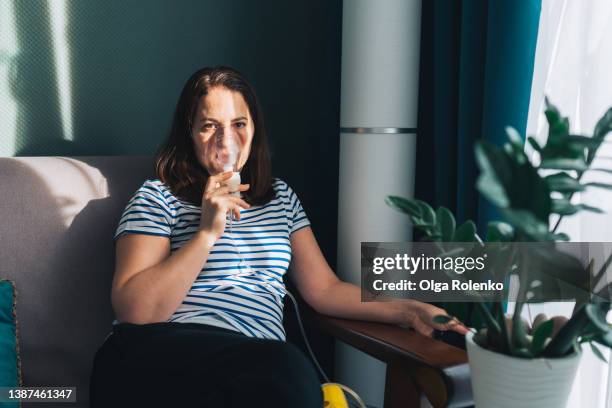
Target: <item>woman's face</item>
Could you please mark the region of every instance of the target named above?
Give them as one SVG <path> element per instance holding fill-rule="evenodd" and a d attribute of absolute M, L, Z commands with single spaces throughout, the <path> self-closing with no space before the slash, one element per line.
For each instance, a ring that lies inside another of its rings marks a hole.
<path fill-rule="evenodd" d="M 215 87 L 210 89 L 208 93 L 200 99 L 193 122 L 192 135 L 196 157 L 201 165 L 212 175 L 223 172 L 223 163 L 228 157 L 232 137 L 239 150 L 236 168 L 241 170 L 248 158 L 254 133 L 254 124 L 247 105 L 242 95 L 238 92 L 230 90 L 224 87 Z"/>

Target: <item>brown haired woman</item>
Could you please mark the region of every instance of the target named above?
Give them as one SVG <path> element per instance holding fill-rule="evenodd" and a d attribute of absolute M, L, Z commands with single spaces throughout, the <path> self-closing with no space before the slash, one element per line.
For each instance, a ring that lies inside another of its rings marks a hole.
<path fill-rule="evenodd" d="M 445 311 L 417 301 L 387 302 L 360 302 L 360 288 L 339 280 L 323 257 L 298 197 L 284 181 L 271 177 L 271 166 L 262 112 L 253 88 L 239 72 L 228 67 L 202 68 L 192 75 L 183 88 L 174 116 L 171 133 L 156 162 L 158 179 L 145 181 L 126 207 L 116 232 L 116 267 L 112 288 L 112 303 L 117 319 L 113 323 L 113 330 L 96 354 L 90 385 L 91 407 L 144 406 L 244 407 L 249 406 L 322 408 L 322 395 L 317 374 L 305 356 L 285 340 L 283 325 L 283 297 L 287 293 L 282 278 L 288 270 L 303 299 L 319 313 L 340 317 L 409 325 L 428 336 L 434 329 L 467 331 L 461 324 L 441 325 L 433 323 L 432 317 Z M 234 173 L 222 164 L 231 154 L 234 146 L 234 169 L 240 172 L 243 184 L 229 182 Z"/>

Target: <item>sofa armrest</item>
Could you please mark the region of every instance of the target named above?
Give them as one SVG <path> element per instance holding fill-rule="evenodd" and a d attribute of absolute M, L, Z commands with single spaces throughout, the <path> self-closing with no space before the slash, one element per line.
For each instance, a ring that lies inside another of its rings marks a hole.
<path fill-rule="evenodd" d="M 423 393 L 429 400 L 433 407 L 456 407 L 472 405 L 472 399 L 469 381 L 469 370 L 466 351 L 438 340 L 424 336 L 414 331 L 393 325 L 335 318 L 314 313 L 309 317 L 318 328 L 345 343 L 387 364 L 387 374 L 385 390 L 385 408 L 420 406 L 420 394 Z"/>

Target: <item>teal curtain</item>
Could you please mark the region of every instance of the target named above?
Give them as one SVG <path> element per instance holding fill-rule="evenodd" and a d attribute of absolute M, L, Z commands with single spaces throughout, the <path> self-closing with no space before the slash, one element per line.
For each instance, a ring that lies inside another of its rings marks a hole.
<path fill-rule="evenodd" d="M 470 218 L 477 223 L 479 231 L 483 236 L 488 221 L 500 218 L 494 208 L 477 194 L 475 184 L 478 173 L 474 157 L 474 142 L 481 138 L 500 145 L 505 139 L 504 127 L 511 125 L 524 135 L 526 128 L 541 4 L 541 0 L 479 0 L 451 1 L 423 1 L 419 103 L 419 132 L 417 144 L 417 162 L 415 196 L 436 206 L 441 205 L 448 207 L 456 214 L 458 224 Z M 479 324 L 471 320 L 470 304 L 444 304 L 445 308 L 473 326 Z"/>

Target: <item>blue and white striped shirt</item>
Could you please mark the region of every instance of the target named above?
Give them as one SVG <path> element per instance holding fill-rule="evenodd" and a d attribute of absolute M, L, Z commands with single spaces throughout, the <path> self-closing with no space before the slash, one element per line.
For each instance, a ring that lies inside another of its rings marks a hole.
<path fill-rule="evenodd" d="M 275 193 L 274 198 L 267 204 L 240 210 L 242 219 L 232 221 L 231 226 L 227 225 L 223 234 L 215 243 L 206 262 L 181 304 L 168 321 L 173 322 L 196 322 L 235 330 L 252 337 L 285 340 L 285 332 L 283 326 L 283 298 L 286 294 L 283 279 L 291 259 L 290 234 L 309 225 L 309 221 L 295 192 L 282 180 L 275 178 L 272 183 Z M 175 251 L 188 241 L 198 229 L 202 209 L 177 198 L 166 185 L 159 180 L 147 180 L 136 192 L 125 208 L 114 237 L 115 240 L 124 234 L 131 233 L 162 236 L 170 239 L 171 251 Z"/>

